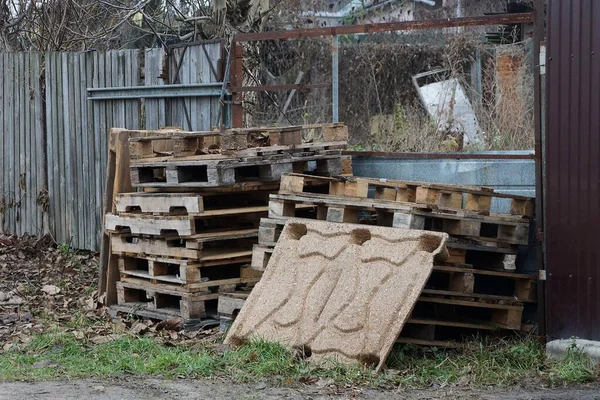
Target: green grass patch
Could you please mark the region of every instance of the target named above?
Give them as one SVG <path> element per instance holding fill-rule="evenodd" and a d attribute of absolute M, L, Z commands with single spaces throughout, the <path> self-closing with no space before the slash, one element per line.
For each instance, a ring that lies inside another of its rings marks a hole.
<path fill-rule="evenodd" d="M 551 382 L 556 383 L 561 383 L 565 382 L 574 383 L 584 383 L 593 381 L 598 378 L 598 372 L 589 356 L 580 349 L 573 345 L 571 346 L 560 360 L 550 360 L 549 363 L 551 365 L 549 377 Z"/>
<path fill-rule="evenodd" d="M 94 344 L 84 339 L 79 341 L 69 332 L 36 335 L 28 345 L 0 354 L 0 380 L 39 380 L 59 378 L 117 377 L 130 375 L 141 376 L 159 376 L 169 379 L 180 377 L 192 378 L 222 376 L 241 382 L 252 382 L 258 379 L 266 379 L 285 384 L 331 379 L 338 384 L 362 385 L 366 386 L 399 385 L 407 387 L 422 387 L 434 384 L 509 385 L 531 378 L 547 379 L 551 384 L 582 383 L 597 379 L 597 374 L 589 359 L 577 349 L 570 351 L 561 360 L 546 360 L 543 346 L 534 340 L 526 338 L 493 343 L 473 342 L 471 348 L 464 350 L 446 350 L 397 344 L 388 360 L 389 371 L 376 375 L 368 368 L 357 365 L 348 367 L 334 362 L 320 367 L 311 364 L 299 354 L 288 350 L 279 344 L 256 340 L 234 349 L 222 351 L 210 346 L 165 345 L 152 338 L 123 336 L 109 343 Z"/>

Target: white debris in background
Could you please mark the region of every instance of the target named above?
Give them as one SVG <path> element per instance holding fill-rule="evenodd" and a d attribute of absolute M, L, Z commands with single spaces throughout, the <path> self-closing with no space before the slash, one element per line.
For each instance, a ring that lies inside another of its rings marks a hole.
<path fill-rule="evenodd" d="M 413 76 L 413 81 L 418 91 L 421 99 L 429 114 L 434 120 L 437 126 L 438 130 L 450 133 L 459 134 L 463 136 L 463 146 L 481 144 L 481 130 L 479 124 L 471 104 L 462 86 L 455 78 L 443 80 L 420 86 L 417 80 L 424 77 L 437 74 L 444 71 L 433 71 L 426 73 L 420 74 Z"/>

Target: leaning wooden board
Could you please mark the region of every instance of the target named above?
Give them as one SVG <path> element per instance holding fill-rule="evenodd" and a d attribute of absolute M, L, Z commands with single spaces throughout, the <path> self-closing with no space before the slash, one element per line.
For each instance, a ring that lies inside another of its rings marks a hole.
<path fill-rule="evenodd" d="M 116 195 L 122 192 L 128 192 L 133 190 L 131 183 L 129 169 L 129 161 L 128 141 L 130 132 L 123 129 L 112 128 L 109 134 L 109 143 L 107 169 L 107 174 L 105 184 L 105 190 L 103 202 L 103 210 L 105 214 L 113 211 L 113 204 Z M 111 253 L 110 244 L 110 233 L 103 231 L 102 237 L 100 267 L 99 268 L 99 298 L 104 300 L 105 305 L 112 305 L 117 303 L 116 283 L 119 279 L 118 264 L 118 257 Z"/>

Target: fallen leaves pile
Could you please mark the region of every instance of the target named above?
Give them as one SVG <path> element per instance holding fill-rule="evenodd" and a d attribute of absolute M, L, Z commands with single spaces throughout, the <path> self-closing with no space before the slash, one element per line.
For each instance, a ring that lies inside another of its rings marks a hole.
<path fill-rule="evenodd" d="M 137 319 L 112 313 L 98 302 L 97 282 L 99 257 L 90 252 L 75 251 L 64 245 L 57 246 L 50 236 L 35 237 L 31 236 L 18 237 L 0 236 L 0 334 L 1 352 L 9 350 L 15 346 L 25 345 L 31 341 L 33 335 L 50 332 L 68 332 L 78 339 L 86 339 L 95 344 L 107 343 L 124 335 L 145 336 L 153 336 L 162 342 L 177 343 L 214 341 L 219 334 L 219 328 L 197 331 L 183 332 L 180 320 L 154 321 Z"/>

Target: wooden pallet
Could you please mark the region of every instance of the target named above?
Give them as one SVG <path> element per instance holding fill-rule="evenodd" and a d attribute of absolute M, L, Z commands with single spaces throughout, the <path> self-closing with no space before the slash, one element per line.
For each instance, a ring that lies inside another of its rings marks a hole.
<path fill-rule="evenodd" d="M 248 182 L 259 182 L 280 181 L 282 174 L 296 172 L 314 172 L 320 175 L 338 175 L 342 173 L 342 164 L 340 150 L 325 150 L 334 153 L 329 155 L 313 155 L 301 157 L 293 157 L 271 160 L 240 161 L 236 158 L 208 156 L 184 157 L 180 158 L 168 157 L 148 159 L 131 163 L 131 181 L 134 186 L 141 187 L 213 187 L 233 185 Z M 310 163 L 316 162 L 316 168 L 312 169 Z"/>
<path fill-rule="evenodd" d="M 217 229 L 221 230 L 230 229 L 247 229 L 254 228 L 258 223 L 259 219 L 267 213 L 268 207 L 260 206 L 206 211 L 193 216 L 162 216 L 131 214 L 124 214 L 116 215 L 108 213 L 105 217 L 105 230 L 112 233 L 129 233 L 139 235 L 165 236 L 173 233 L 177 236 L 189 238 L 197 234 L 208 233 Z"/>
<path fill-rule="evenodd" d="M 206 316 L 206 302 L 210 300 L 214 300 L 218 299 L 219 294 L 206 291 L 193 293 L 183 293 L 132 282 L 126 282 L 122 281 L 116 283 L 117 287 L 117 305 L 129 308 L 131 313 L 136 314 L 136 311 L 147 311 L 158 313 L 157 316 L 161 315 L 185 319 L 202 318 Z"/>
<path fill-rule="evenodd" d="M 214 253 L 220 249 L 235 248 L 251 248 L 258 235 L 258 229 L 245 229 L 241 230 L 221 231 L 194 235 L 189 238 L 169 237 L 160 238 L 128 235 L 113 235 L 111 239 L 111 249 L 114 254 L 122 255 L 145 256 L 156 256 L 168 258 L 188 259 L 200 261 L 210 259 Z"/>
<path fill-rule="evenodd" d="M 302 140 L 304 135 L 306 140 L 326 142 L 348 142 L 348 128 L 343 124 L 317 124 L 302 126 L 274 127 L 242 128 L 230 129 L 222 132 L 210 131 L 203 131 L 191 132 L 178 129 L 166 129 L 154 131 L 131 131 L 131 137 L 129 141 L 129 148 L 132 159 L 141 159 L 167 155 L 172 155 L 176 157 L 214 153 L 233 154 L 242 149 L 252 148 L 257 146 L 266 147 L 280 145 L 303 145 Z"/>
<path fill-rule="evenodd" d="M 329 186 L 329 194 L 336 196 L 368 198 L 372 192 L 375 199 L 421 204 L 442 210 L 466 211 L 480 215 L 489 215 L 493 199 L 510 199 L 510 214 L 525 217 L 532 217 L 534 213 L 534 199 L 528 197 L 494 192 L 492 188 L 485 187 L 443 184 L 423 182 L 350 177 L 340 178 L 321 179 L 321 183 Z M 315 185 L 320 178 L 296 174 L 289 174 L 282 177 L 280 188 L 280 193 L 293 193 L 298 194 L 312 191 L 310 187 Z"/>
<path fill-rule="evenodd" d="M 117 213 L 143 213 L 157 215 L 163 214 L 178 215 L 201 215 L 208 211 L 223 210 L 233 208 L 264 206 L 268 205 L 270 190 L 264 191 L 255 191 L 248 193 L 244 192 L 236 193 L 213 193 L 209 194 L 201 193 L 146 193 L 142 192 L 124 193 L 117 195 L 114 201 L 115 208 Z"/>
<path fill-rule="evenodd" d="M 122 280 L 132 277 L 138 279 L 144 279 L 151 283 L 160 283 L 180 285 L 184 289 L 196 288 L 199 283 L 217 280 L 244 278 L 254 277 L 259 278 L 261 274 L 249 269 L 246 265 L 250 261 L 251 251 L 243 250 L 215 255 L 213 260 L 199 262 L 195 261 L 152 257 L 138 257 L 120 256 L 118 264 Z"/>
<path fill-rule="evenodd" d="M 501 215 L 487 216 L 479 216 L 465 215 L 458 212 L 451 214 L 429 209 L 425 206 L 416 204 L 408 206 L 404 203 L 375 199 L 348 198 L 316 194 L 293 195 L 289 194 L 270 195 L 269 210 L 269 218 L 275 218 L 282 219 L 296 217 L 305 217 L 333 222 L 357 223 L 361 222 L 361 214 L 376 213 L 371 222 L 381 226 L 387 226 L 414 229 L 421 229 L 445 232 L 451 235 L 470 237 L 478 239 L 491 240 L 505 243 L 526 245 L 529 241 L 529 221 L 516 216 Z M 315 211 L 311 214 L 298 214 L 296 210 L 296 204 L 313 205 Z"/>
<path fill-rule="evenodd" d="M 215 146 L 220 151 L 220 141 L 221 133 L 214 131 L 183 131 L 179 129 L 163 129 L 154 131 L 132 131 L 129 140 L 129 153 L 132 160 L 148 158 L 159 156 L 172 155 L 177 157 L 201 154 L 206 154 L 215 150 Z M 225 147 L 235 140 L 223 141 Z"/>

